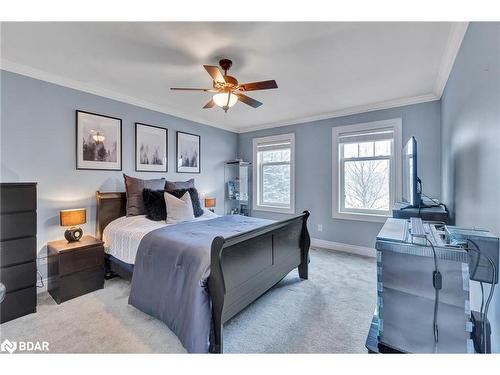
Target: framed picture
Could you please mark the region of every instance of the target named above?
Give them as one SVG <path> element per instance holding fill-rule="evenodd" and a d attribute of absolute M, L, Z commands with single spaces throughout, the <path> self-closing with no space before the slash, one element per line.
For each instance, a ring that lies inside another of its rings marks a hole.
<path fill-rule="evenodd" d="M 76 113 L 76 169 L 103 170 L 122 170 L 122 120 L 118 118 L 77 110 Z"/>
<path fill-rule="evenodd" d="M 201 173 L 201 137 L 198 135 L 177 131 L 176 136 L 177 155 L 176 169 L 178 173 Z"/>
<path fill-rule="evenodd" d="M 168 130 L 164 128 L 140 123 L 135 123 L 135 139 L 136 161 L 136 171 L 164 172 L 168 172 Z"/>

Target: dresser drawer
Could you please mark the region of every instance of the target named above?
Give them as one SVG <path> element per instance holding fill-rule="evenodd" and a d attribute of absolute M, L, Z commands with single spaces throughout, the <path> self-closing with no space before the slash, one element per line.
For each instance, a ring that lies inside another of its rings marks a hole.
<path fill-rule="evenodd" d="M 35 286 L 23 289 L 14 292 L 6 293 L 6 297 L 2 303 L 0 303 L 0 323 L 6 322 L 13 319 L 32 313 L 36 312 L 36 288 Z"/>
<path fill-rule="evenodd" d="M 30 184 L 24 185 L 18 184 L 3 184 L 0 188 L 0 200 L 2 203 L 0 209 L 0 214 L 24 211 L 35 211 L 37 207 L 36 202 L 36 184 Z"/>
<path fill-rule="evenodd" d="M 13 291 L 19 289 L 35 286 L 36 282 L 36 265 L 34 261 L 26 263 L 8 267 L 4 267 L 0 269 L 0 281 L 5 285 L 7 292 Z"/>
<path fill-rule="evenodd" d="M 103 266 L 104 262 L 104 250 L 102 246 L 97 246 L 95 247 L 59 253 L 59 264 L 58 271 L 60 276 L 66 275 L 72 273 L 86 270 L 94 268 L 98 266 Z"/>
<path fill-rule="evenodd" d="M 36 237 L 30 237 L 14 240 L 4 241 L 0 242 L 0 267 L 4 267 L 9 266 L 15 264 L 22 263 L 35 260 L 36 256 Z"/>
<path fill-rule="evenodd" d="M 17 238 L 24 237 L 30 237 L 36 235 L 36 211 L 28 212 L 6 214 L 2 214 L 1 218 L 0 227 L 0 241 L 4 241 Z"/>
<path fill-rule="evenodd" d="M 71 274 L 57 278 L 53 280 L 50 280 L 49 288 L 49 292 L 58 304 L 71 299 L 86 294 L 104 287 L 104 267 L 96 267 L 96 268 Z"/>

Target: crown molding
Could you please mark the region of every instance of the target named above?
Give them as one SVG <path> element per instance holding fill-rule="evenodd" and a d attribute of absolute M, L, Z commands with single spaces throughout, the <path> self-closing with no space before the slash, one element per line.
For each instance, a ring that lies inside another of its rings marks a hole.
<path fill-rule="evenodd" d="M 448 38 L 441 62 L 440 68 L 437 75 L 434 87 L 434 91 L 439 98 L 440 99 L 443 93 L 450 74 L 452 70 L 454 63 L 462 42 L 470 22 L 457 22 L 452 24 L 452 26 Z"/>
<path fill-rule="evenodd" d="M 433 92 L 423 95 L 380 102 L 357 106 L 317 115 L 297 119 L 247 127 L 238 129 L 238 133 L 245 133 L 260 130 L 322 120 L 330 118 L 335 118 L 374 111 L 427 102 L 431 101 L 440 100 L 452 69 L 457 55 L 470 22 L 455 22 L 452 23 L 438 73 L 434 85 Z"/>
<path fill-rule="evenodd" d="M 161 106 L 130 96 L 119 93 L 94 84 L 89 84 L 67 78 L 24 65 L 13 62 L 4 58 L 0 59 L 0 69 L 54 84 L 114 100 L 146 109 L 162 113 L 198 123 L 202 125 L 209 126 L 233 132 L 238 134 L 238 129 L 229 126 L 208 124 L 202 120 L 194 117 L 188 119 L 174 109 Z"/>
<path fill-rule="evenodd" d="M 239 128 L 226 125 L 208 123 L 202 119 L 194 117 L 187 118 L 183 114 L 174 109 L 161 106 L 133 97 L 126 95 L 95 85 L 91 85 L 23 65 L 4 59 L 0 59 L 0 69 L 23 75 L 51 83 L 115 100 L 147 109 L 163 113 L 205 125 L 237 133 L 243 133 L 272 128 L 287 126 L 363 113 L 439 100 L 442 95 L 469 23 L 465 22 L 456 22 L 452 24 L 432 93 L 415 96 L 373 103 L 341 109 L 316 115 L 301 117 L 296 119 L 272 122 L 264 124 Z"/>
<path fill-rule="evenodd" d="M 239 133 L 243 133 L 272 128 L 293 125 L 322 120 L 347 116 L 380 110 L 404 106 L 439 100 L 439 97 L 433 93 L 411 97 L 392 100 L 351 107 L 318 115 L 310 116 L 287 121 L 269 123 L 267 124 L 252 126 L 239 129 Z"/>

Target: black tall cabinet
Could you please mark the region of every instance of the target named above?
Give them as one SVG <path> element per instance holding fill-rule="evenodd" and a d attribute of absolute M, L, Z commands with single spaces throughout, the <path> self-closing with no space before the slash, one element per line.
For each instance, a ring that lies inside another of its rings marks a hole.
<path fill-rule="evenodd" d="M 5 322 L 36 311 L 36 241 L 37 223 L 36 214 L 37 202 L 36 183 L 0 183 L 0 282 L 5 285 L 6 291 L 5 299 L 0 304 L 0 323 Z"/>

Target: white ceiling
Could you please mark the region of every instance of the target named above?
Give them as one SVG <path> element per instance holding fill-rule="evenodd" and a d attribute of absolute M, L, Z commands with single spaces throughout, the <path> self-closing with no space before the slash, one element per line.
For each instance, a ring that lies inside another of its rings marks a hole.
<path fill-rule="evenodd" d="M 239 132 L 439 99 L 466 29 L 467 23 L 339 23 L 170 23 L 2 23 L 1 64 L 4 69 L 131 103 L 210 125 Z M 225 114 L 220 108 L 201 109 L 212 95 L 201 92 L 175 92 L 168 89 L 173 86 L 194 87 L 210 87 L 211 81 L 202 64 L 216 65 L 221 56 L 234 60 L 230 74 L 242 82 L 276 79 L 279 89 L 247 93 L 265 104 L 256 109 L 239 103 Z"/>

